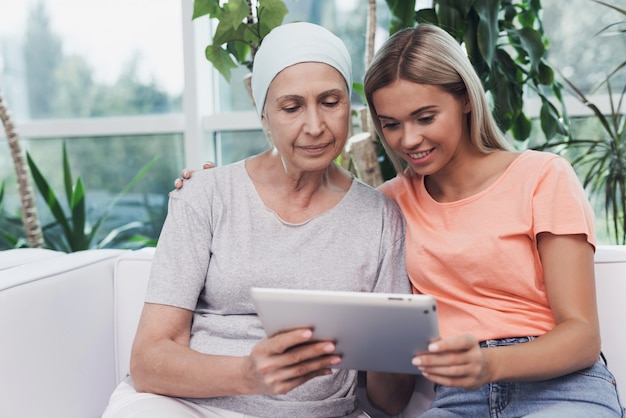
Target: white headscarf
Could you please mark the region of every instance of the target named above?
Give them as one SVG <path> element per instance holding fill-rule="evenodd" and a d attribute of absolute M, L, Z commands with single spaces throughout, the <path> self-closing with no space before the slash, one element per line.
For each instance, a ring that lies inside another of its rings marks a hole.
<path fill-rule="evenodd" d="M 345 45 L 341 39 L 326 29 L 318 25 L 305 22 L 298 22 L 278 26 L 265 36 L 255 56 L 251 80 L 253 96 L 257 109 L 257 113 L 261 116 L 270 84 L 277 74 L 286 68 L 299 63 L 308 62 L 326 63 L 339 71 L 345 80 L 350 94 L 352 87 L 352 65 L 350 56 Z"/>

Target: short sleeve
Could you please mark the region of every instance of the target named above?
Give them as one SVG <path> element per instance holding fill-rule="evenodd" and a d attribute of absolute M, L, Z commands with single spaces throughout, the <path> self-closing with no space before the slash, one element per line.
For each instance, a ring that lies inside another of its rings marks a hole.
<path fill-rule="evenodd" d="M 374 291 L 377 292 L 404 293 L 411 293 L 410 281 L 406 272 L 405 253 L 405 226 L 404 219 L 397 205 L 393 202 L 389 200 L 385 214 L 385 219 L 382 234 L 382 253 L 380 259 L 380 268 Z"/>
<path fill-rule="evenodd" d="M 570 163 L 562 157 L 556 156 L 550 159 L 540 168 L 536 185 L 533 194 L 533 203 L 534 232 L 535 236 L 542 232 L 549 232 L 556 235 L 583 234 L 587 236 L 587 241 L 595 247 L 596 243 L 594 219 L 594 214 L 584 189 Z"/>
<path fill-rule="evenodd" d="M 169 305 L 191 310 L 196 308 L 198 298 L 205 284 L 209 261 L 212 237 L 211 230 L 208 222 L 184 200 L 175 196 L 170 197 L 167 216 L 159 238 L 152 265 L 149 283 L 146 296 L 145 302 Z"/>

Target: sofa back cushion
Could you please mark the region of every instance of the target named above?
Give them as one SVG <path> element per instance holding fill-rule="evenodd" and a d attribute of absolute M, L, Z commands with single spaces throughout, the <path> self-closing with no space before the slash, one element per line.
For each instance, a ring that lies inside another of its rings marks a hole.
<path fill-rule="evenodd" d="M 142 309 L 150 271 L 154 248 L 147 247 L 137 251 L 126 252 L 116 260 L 114 272 L 114 318 L 116 365 L 116 379 L 118 383 L 129 374 L 130 352 Z"/>
<path fill-rule="evenodd" d="M 626 401 L 626 335 L 623 331 L 626 318 L 626 246 L 615 246 L 599 246 L 596 252 L 595 263 L 596 285 L 599 318 L 602 343 L 602 350 L 607 360 L 608 367 L 615 376 L 617 381 L 620 398 Z"/>
<path fill-rule="evenodd" d="M 37 261 L 42 261 L 49 258 L 65 255 L 65 252 L 48 249 L 38 248 L 17 248 L 15 249 L 11 249 L 0 251 L 0 270 L 2 270 Z"/>

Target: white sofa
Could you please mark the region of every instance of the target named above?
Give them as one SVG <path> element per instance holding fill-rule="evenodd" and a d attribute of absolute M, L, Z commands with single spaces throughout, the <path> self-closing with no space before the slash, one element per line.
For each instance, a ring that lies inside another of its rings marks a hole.
<path fill-rule="evenodd" d="M 34 250 L 9 250 L 0 252 L 0 417 L 15 418 L 88 418 L 100 416 L 114 387 L 128 372 L 130 347 L 139 317 L 153 253 L 152 247 L 136 251 L 124 250 L 91 250 L 68 254 Z M 626 338 L 621 325 L 625 317 L 624 299 L 626 295 L 626 246 L 600 246 L 596 256 L 597 290 L 604 352 L 610 368 L 620 383 L 620 397 L 626 400 Z M 429 383 L 420 379 L 419 387 L 403 417 L 414 417 L 426 406 L 431 396 Z M 373 416 L 385 416 L 372 410 Z"/>

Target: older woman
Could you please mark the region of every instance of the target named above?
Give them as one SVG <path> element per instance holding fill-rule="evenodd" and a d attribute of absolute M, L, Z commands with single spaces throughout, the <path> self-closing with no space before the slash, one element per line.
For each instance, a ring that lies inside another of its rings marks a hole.
<path fill-rule="evenodd" d="M 252 77 L 254 100 L 272 146 L 270 150 L 234 164 L 200 172 L 171 194 L 168 215 L 158 242 L 145 303 L 133 347 L 130 378 L 117 388 L 103 417 L 218 417 L 288 417 L 341 417 L 366 416 L 355 398 L 356 371 L 335 369 L 342 359 L 334 354 L 333 342 L 313 342 L 310 329 L 298 329 L 267 338 L 247 292 L 253 286 L 379 292 L 410 292 L 404 264 L 404 222 L 397 206 L 388 198 L 358 180 L 334 163 L 346 143 L 350 118 L 351 64 L 348 52 L 340 40 L 322 27 L 307 23 L 293 23 L 274 29 L 264 40 L 256 56 Z M 410 396 L 409 376 L 369 373 L 368 380 L 371 390 L 380 394 L 390 412 L 399 412 Z M 409 390 L 394 391 L 395 384 Z"/>

